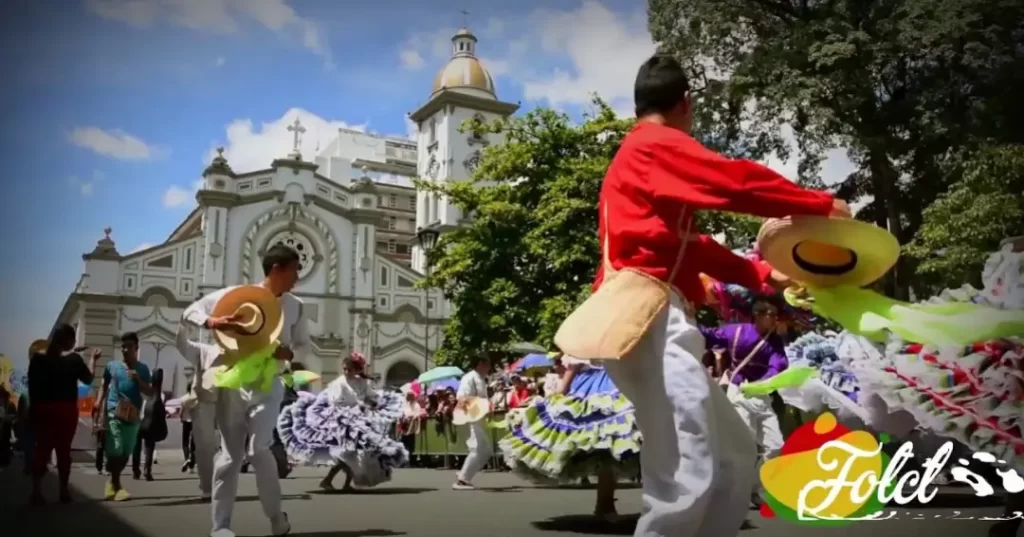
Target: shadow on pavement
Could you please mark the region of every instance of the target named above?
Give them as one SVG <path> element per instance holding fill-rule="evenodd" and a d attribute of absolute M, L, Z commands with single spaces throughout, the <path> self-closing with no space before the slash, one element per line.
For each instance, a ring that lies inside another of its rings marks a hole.
<path fill-rule="evenodd" d="M 623 515 L 618 521 L 610 522 L 591 515 L 568 515 L 556 517 L 543 521 L 535 521 L 530 524 L 541 531 L 562 532 L 595 535 L 633 535 L 639 514 Z"/>
<path fill-rule="evenodd" d="M 573 533 L 593 535 L 633 535 L 640 514 L 622 515 L 618 520 L 610 522 L 594 516 L 586 515 L 568 515 L 556 517 L 543 521 L 535 521 L 530 524 L 539 530 L 544 531 Z M 748 521 L 744 521 L 741 531 L 759 529 Z"/>
<path fill-rule="evenodd" d="M 406 535 L 404 532 L 395 532 L 390 530 L 374 529 L 366 530 L 342 531 L 309 532 L 303 533 L 288 533 L 289 537 L 392 537 Z"/>
<path fill-rule="evenodd" d="M 144 533 L 117 516 L 100 502 L 93 501 L 87 498 L 72 484 L 72 495 L 75 502 L 69 505 L 63 505 L 56 502 L 57 482 L 53 471 L 44 478 L 44 493 L 50 503 L 40 507 L 28 507 L 28 497 L 31 487 L 31 478 L 23 474 L 20 465 L 16 464 L 0 473 L 0 514 L 5 534 L 15 536 L 80 537 L 88 532 L 89 527 L 106 534 L 121 537 L 144 537 Z"/>
<path fill-rule="evenodd" d="M 133 496 L 131 502 L 127 502 L 121 505 L 127 509 L 133 506 L 144 507 L 150 507 L 154 506 L 165 507 L 188 506 L 206 504 L 210 501 L 204 499 L 193 496 L 159 496 L 139 497 Z M 309 500 L 312 498 L 307 494 L 296 494 L 288 495 L 282 495 L 282 501 L 297 500 Z M 236 503 L 247 502 L 255 502 L 259 501 L 259 497 L 254 495 L 241 495 L 236 498 Z M 172 501 L 149 503 L 133 503 L 141 500 L 167 500 L 168 498 Z"/>
<path fill-rule="evenodd" d="M 438 491 L 434 488 L 395 487 L 387 487 L 385 488 L 355 489 L 350 491 L 338 490 L 333 491 L 319 490 L 313 490 L 307 491 L 311 494 L 320 495 L 393 495 L 416 494 Z"/>

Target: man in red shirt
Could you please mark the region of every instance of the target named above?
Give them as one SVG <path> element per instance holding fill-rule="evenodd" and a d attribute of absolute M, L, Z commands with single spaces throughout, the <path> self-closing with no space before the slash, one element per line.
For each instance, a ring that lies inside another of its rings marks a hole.
<path fill-rule="evenodd" d="M 690 136 L 692 113 L 689 83 L 679 64 L 671 56 L 655 55 L 641 66 L 635 84 L 636 127 L 624 139 L 604 179 L 601 192 L 599 231 L 614 269 L 635 268 L 672 285 L 671 302 L 627 358 L 607 362 L 607 370 L 617 386 L 635 405 L 637 422 L 643 435 L 642 459 L 644 510 L 634 534 L 639 537 L 729 537 L 739 534 L 756 480 L 757 449 L 751 434 L 723 392 L 708 375 L 701 362 L 706 345 L 693 317 L 694 308 L 703 301 L 704 293 L 698 274 L 703 272 L 718 279 L 757 290 L 764 282 L 781 289 L 789 282 L 769 267 L 738 257 L 692 227 L 695 210 L 721 210 L 772 218 L 806 214 L 850 217 L 846 203 L 824 192 L 806 190 L 769 169 L 751 161 L 729 159 L 708 150 Z M 593 288 L 600 287 L 604 274 L 603 266 L 599 271 Z"/>

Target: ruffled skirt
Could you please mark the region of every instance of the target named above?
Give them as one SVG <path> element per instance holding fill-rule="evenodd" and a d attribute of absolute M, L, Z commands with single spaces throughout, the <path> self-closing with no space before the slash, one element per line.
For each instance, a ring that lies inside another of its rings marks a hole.
<path fill-rule="evenodd" d="M 641 436 L 635 420 L 634 406 L 616 388 L 604 369 L 595 367 L 581 370 L 574 378 L 566 394 L 556 394 L 535 402 L 522 413 L 520 420 L 510 421 L 510 432 L 500 441 L 499 446 L 507 464 L 517 473 L 536 482 L 567 482 L 594 475 L 602 468 L 610 468 L 619 475 L 632 477 L 638 474 Z"/>
<path fill-rule="evenodd" d="M 861 386 L 884 401 L 889 408 L 902 410 L 911 414 L 921 426 L 941 436 L 960 442 L 975 452 L 986 452 L 1018 469 L 1024 469 L 1024 375 L 1024 348 L 1019 341 L 995 341 L 976 345 L 963 349 L 936 349 L 914 344 L 894 344 L 882 359 L 872 367 L 864 367 L 857 373 Z"/>
<path fill-rule="evenodd" d="M 299 463 L 310 465 L 333 465 L 339 462 L 345 463 L 353 473 L 353 484 L 362 487 L 371 487 L 390 480 L 393 468 L 407 464 L 410 455 L 401 443 L 391 437 L 392 426 L 401 415 L 403 395 L 383 391 L 375 409 L 363 405 L 345 406 L 334 404 L 325 392 L 317 395 L 301 394 L 296 402 L 283 409 L 278 419 L 278 432 L 288 454 Z"/>

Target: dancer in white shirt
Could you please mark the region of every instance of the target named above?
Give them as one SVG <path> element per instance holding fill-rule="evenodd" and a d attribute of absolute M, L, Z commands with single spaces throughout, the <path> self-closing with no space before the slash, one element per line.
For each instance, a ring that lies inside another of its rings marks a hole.
<path fill-rule="evenodd" d="M 192 441 L 195 447 L 193 464 L 198 472 L 201 495 L 204 500 L 210 500 L 212 493 L 214 459 L 217 444 L 216 413 L 217 390 L 213 384 L 213 374 L 206 374 L 216 367 L 221 366 L 222 351 L 218 346 L 195 341 L 189 339 L 189 325 L 183 322 L 179 324 L 176 342 L 177 351 L 196 368 L 187 400 L 182 403 L 184 408 L 187 404 L 191 423 Z"/>
<path fill-rule="evenodd" d="M 470 430 L 470 436 L 466 443 L 469 452 L 452 488 L 456 490 L 473 490 L 472 480 L 476 474 L 484 468 L 494 453 L 492 441 L 486 429 L 486 419 L 469 424 Z M 473 397 L 488 398 L 486 378 L 490 370 L 490 361 L 486 358 L 477 358 L 473 369 L 462 377 L 457 393 L 458 405 L 463 407 L 468 404 L 467 398 Z"/>
<path fill-rule="evenodd" d="M 231 518 L 237 493 L 238 478 L 245 455 L 246 437 L 252 435 L 249 458 L 254 469 L 260 500 L 264 513 L 270 520 L 273 535 L 286 535 L 291 529 L 287 516 L 281 509 L 281 492 L 276 462 L 271 450 L 273 435 L 285 390 L 280 378 L 276 378 L 269 392 L 246 389 L 217 389 L 215 420 L 221 435 L 221 450 L 214 463 L 212 497 L 213 537 L 233 537 L 234 533 L 230 530 Z M 261 285 L 279 297 L 284 326 L 278 338 L 280 345 L 275 352 L 275 358 L 283 362 L 308 354 L 311 342 L 305 322 L 301 317 L 302 302 L 290 293 L 301 269 L 300 259 L 295 250 L 277 244 L 269 249 L 262 261 L 265 278 Z M 225 332 L 242 332 L 234 317 L 210 317 L 217 302 L 234 287 L 210 294 L 188 307 L 183 315 L 183 321 L 193 326 Z"/>

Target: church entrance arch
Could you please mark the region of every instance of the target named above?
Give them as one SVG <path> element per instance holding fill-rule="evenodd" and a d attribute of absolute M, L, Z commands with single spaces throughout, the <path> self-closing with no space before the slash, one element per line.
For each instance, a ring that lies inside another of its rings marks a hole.
<path fill-rule="evenodd" d="M 398 388 L 407 383 L 411 382 L 420 376 L 420 370 L 406 361 L 397 361 L 386 371 L 384 383 L 386 387 L 393 388 Z"/>

